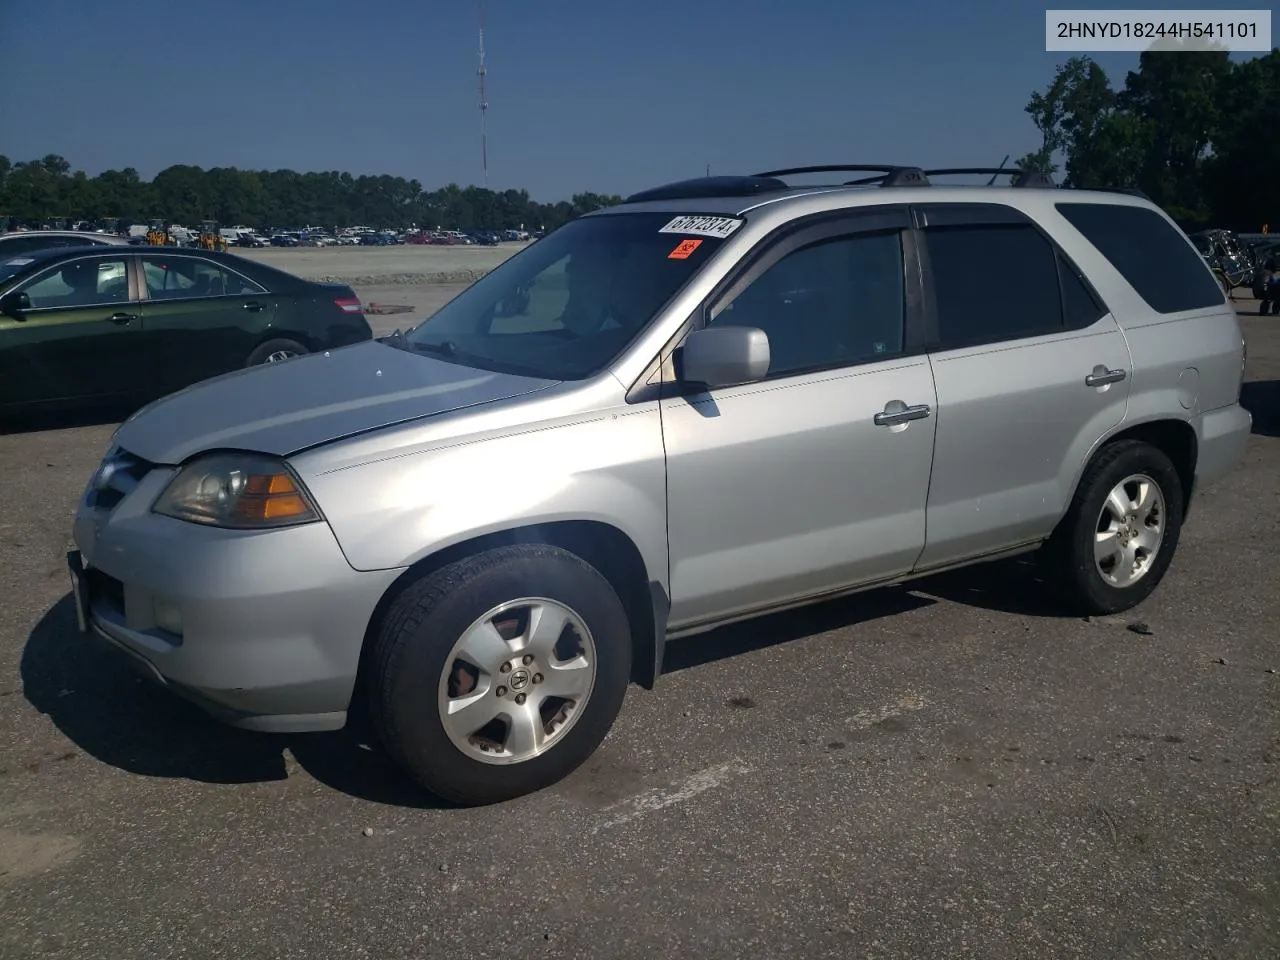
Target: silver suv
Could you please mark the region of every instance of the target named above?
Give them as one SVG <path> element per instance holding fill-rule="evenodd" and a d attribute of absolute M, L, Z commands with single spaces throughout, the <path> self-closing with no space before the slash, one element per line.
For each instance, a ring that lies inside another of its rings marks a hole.
<path fill-rule="evenodd" d="M 122 425 L 77 510 L 70 566 L 81 624 L 158 680 L 236 726 L 265 731 L 333 730 L 368 715 L 384 747 L 422 786 L 458 804 L 492 803 L 550 785 L 580 765 L 606 737 L 631 681 L 651 688 L 661 674 L 665 642 L 741 619 L 970 563 L 1038 550 L 1048 582 L 1074 611 L 1117 613 L 1146 599 L 1169 568 L 1193 492 L 1228 471 L 1242 454 L 1252 423 L 1238 403 L 1245 349 L 1235 313 L 1189 239 L 1150 201 L 1124 193 L 1065 190 L 1027 174 L 1008 187 L 943 187 L 918 168 L 827 167 L 873 175 L 853 184 L 796 188 L 778 178 L 814 169 L 673 183 L 569 223 L 512 257 L 406 334 L 211 379 L 146 407 Z"/>

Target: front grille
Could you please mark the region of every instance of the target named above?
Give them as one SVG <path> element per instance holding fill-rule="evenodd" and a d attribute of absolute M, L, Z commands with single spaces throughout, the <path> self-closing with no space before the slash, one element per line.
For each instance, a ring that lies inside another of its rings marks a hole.
<path fill-rule="evenodd" d="M 116 446 L 108 455 L 94 476 L 88 498 L 88 503 L 92 508 L 111 510 L 135 488 L 154 466 L 150 463 Z"/>

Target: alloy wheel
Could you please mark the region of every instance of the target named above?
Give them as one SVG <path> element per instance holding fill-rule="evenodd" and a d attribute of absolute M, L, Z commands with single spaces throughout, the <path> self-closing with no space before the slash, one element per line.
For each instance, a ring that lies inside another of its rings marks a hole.
<path fill-rule="evenodd" d="M 581 715 L 593 689 L 597 665 L 595 643 L 582 617 L 563 603 L 543 598 L 523 598 L 502 604 L 477 618 L 456 642 L 445 662 L 438 688 L 438 716 L 451 742 L 469 758 L 492 764 L 521 763 L 544 753 L 561 741 Z"/>
<path fill-rule="evenodd" d="M 1165 530 L 1165 504 L 1162 491 L 1154 480 L 1144 474 L 1134 474 L 1127 477 L 1113 487 L 1104 502 L 1098 518 L 1094 546 L 1095 566 L 1105 582 L 1116 587 L 1128 587 L 1140 580 L 1151 568 L 1163 542 Z"/>

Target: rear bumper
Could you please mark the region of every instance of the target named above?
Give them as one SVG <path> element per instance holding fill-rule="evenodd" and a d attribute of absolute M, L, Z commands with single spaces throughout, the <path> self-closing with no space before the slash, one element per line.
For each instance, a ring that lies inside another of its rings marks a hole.
<path fill-rule="evenodd" d="M 1197 491 L 1228 474 L 1242 458 L 1252 429 L 1252 415 L 1237 403 L 1200 414 L 1191 422 L 1196 431 L 1198 442 L 1195 479 Z"/>

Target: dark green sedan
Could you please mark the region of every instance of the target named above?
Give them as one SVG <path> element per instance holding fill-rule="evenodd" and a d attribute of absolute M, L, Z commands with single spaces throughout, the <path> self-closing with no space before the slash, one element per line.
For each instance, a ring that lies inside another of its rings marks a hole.
<path fill-rule="evenodd" d="M 0 260 L 0 413 L 69 406 L 145 402 L 224 372 L 369 340 L 373 336 L 356 293 L 347 285 L 312 282 L 237 256 L 200 249 L 100 246 L 49 249 Z"/>

